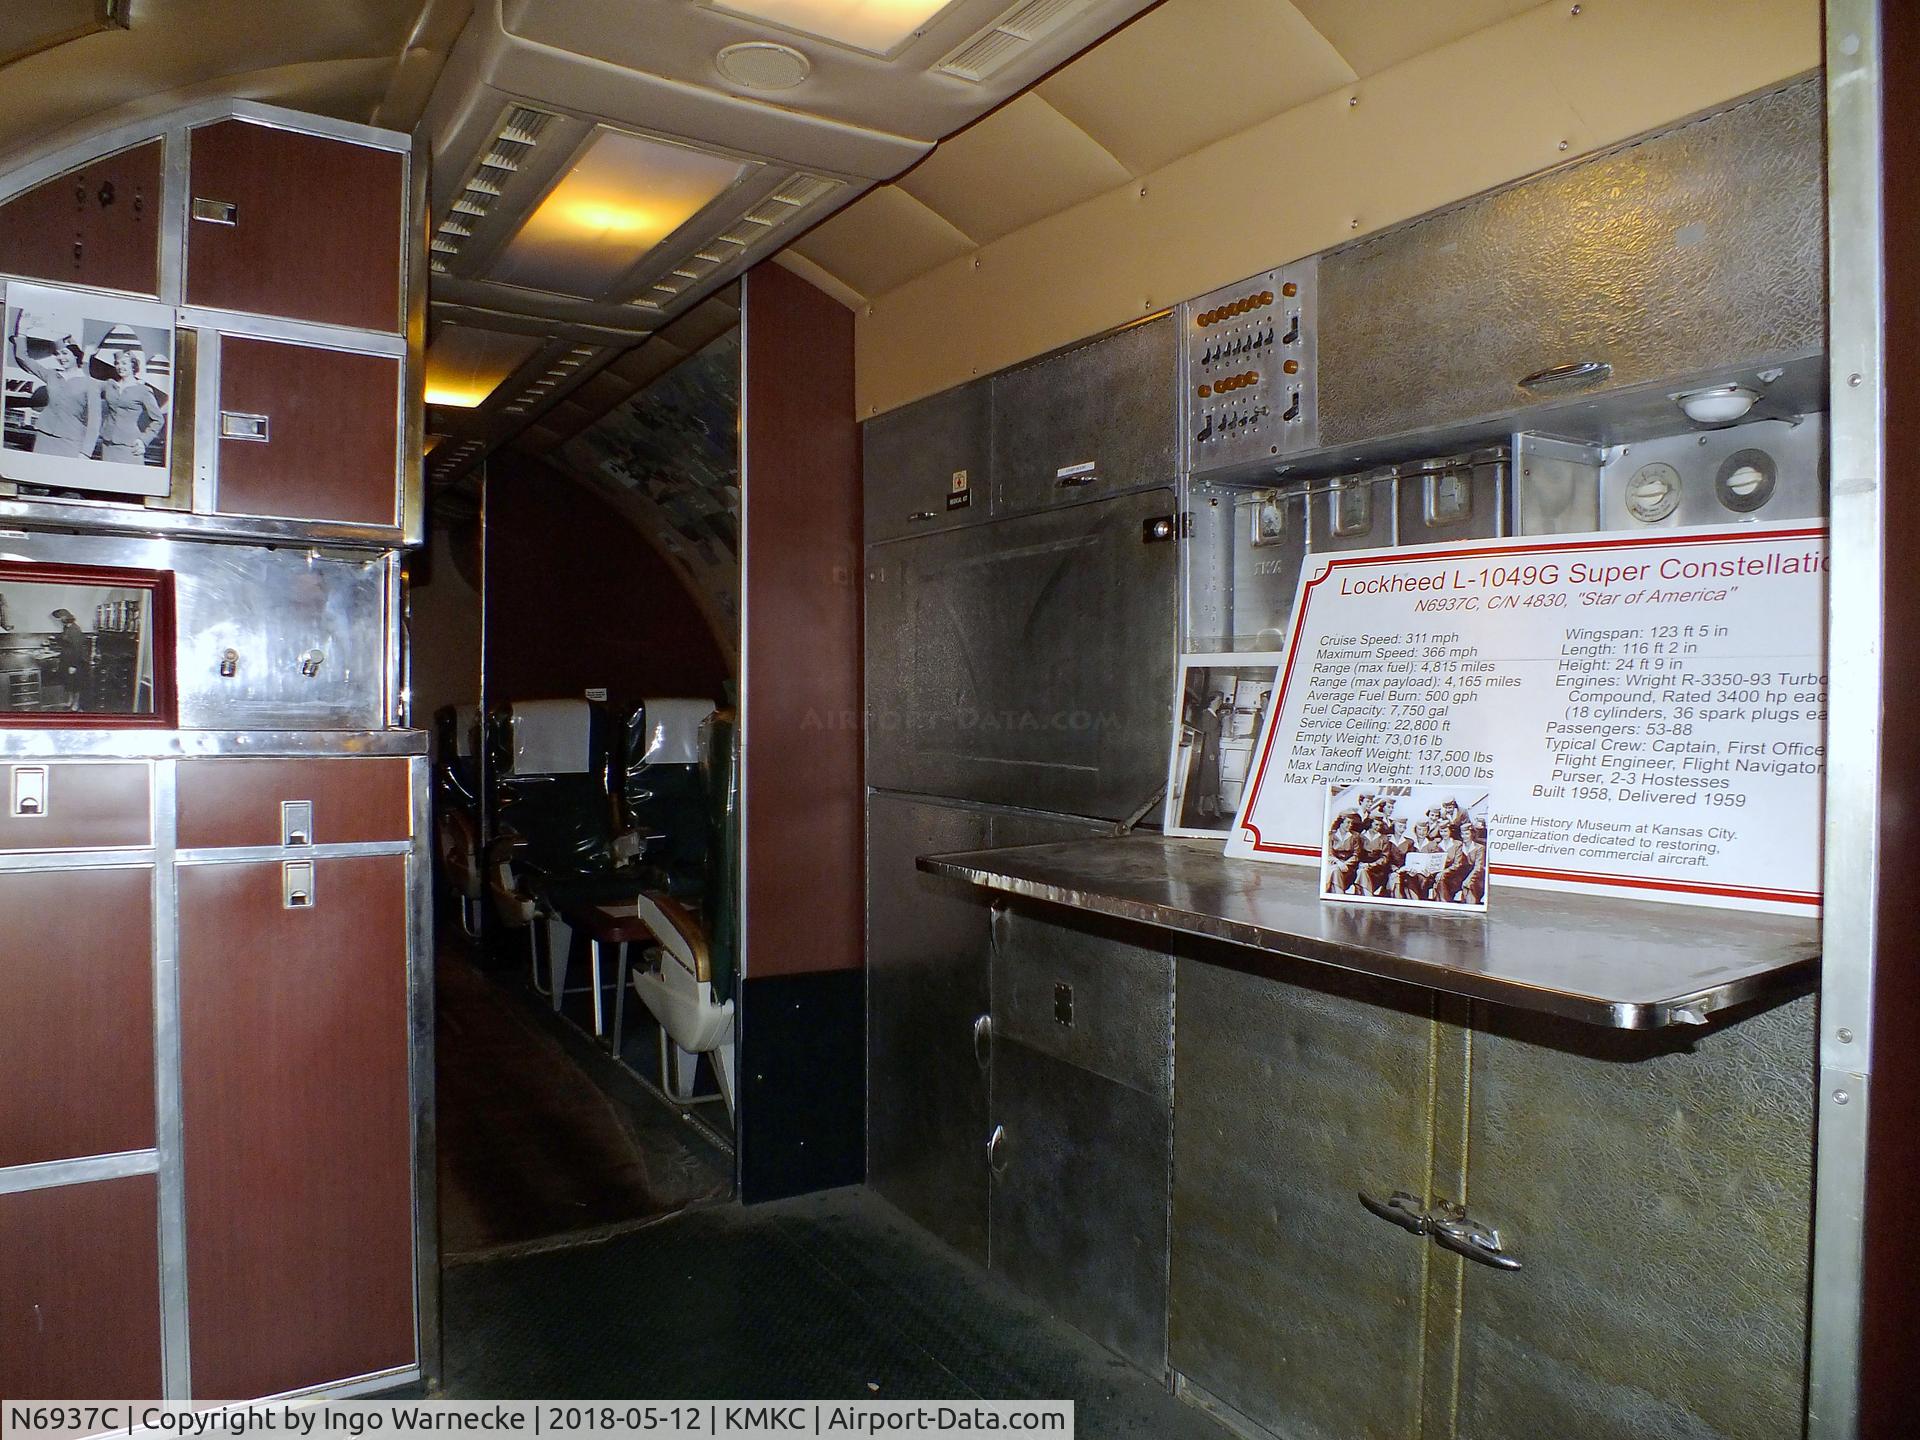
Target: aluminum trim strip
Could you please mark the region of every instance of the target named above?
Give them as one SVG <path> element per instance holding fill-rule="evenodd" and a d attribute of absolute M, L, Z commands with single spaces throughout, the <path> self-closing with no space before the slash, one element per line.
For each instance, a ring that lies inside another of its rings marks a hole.
<path fill-rule="evenodd" d="M 1806 918 L 1512 890 L 1486 916 L 1463 927 L 1452 917 L 1419 912 L 1335 909 L 1321 905 L 1313 868 L 1226 859 L 1215 842 L 1170 840 L 1145 834 L 919 858 L 919 868 L 1020 897 L 1228 942 L 1420 987 L 1613 1028 L 1645 1029 L 1704 1023 L 1708 1014 L 1746 1001 L 1801 989 L 1813 981 L 1818 959 L 1818 925 Z"/>
<path fill-rule="evenodd" d="M 136 849 L 116 850 L 83 849 L 67 850 L 53 849 L 0 853 L 0 872 L 117 868 L 135 868 L 154 865 L 156 861 L 152 848 L 141 847 Z"/>
<path fill-rule="evenodd" d="M 400 528 L 318 520 L 294 520 L 234 515 L 222 515 L 145 507 L 117 501 L 76 499 L 57 501 L 36 498 L 0 497 L 0 520 L 23 526 L 40 526 L 160 539 L 177 537 L 211 541 L 325 544 L 347 547 L 387 549 L 403 542 Z M 201 503 L 198 486 L 194 502 Z"/>
<path fill-rule="evenodd" d="M 59 1160 L 9 1167 L 0 1167 L 0 1194 L 11 1194 L 155 1173 L 158 1168 L 157 1151 L 148 1149 L 97 1156 Z"/>
<path fill-rule="evenodd" d="M 428 734 L 418 730 L 349 731 L 177 731 L 95 730 L 35 731 L 0 729 L 0 760 L 56 758 L 62 761 L 193 758 L 227 756 L 407 756 L 427 754 Z"/>
<path fill-rule="evenodd" d="M 180 306 L 176 313 L 178 325 L 239 337 L 267 339 L 332 350 L 404 358 L 409 350 L 405 335 L 363 330 L 204 307 Z"/>
<path fill-rule="evenodd" d="M 175 853 L 175 863 L 181 866 L 194 866 L 239 863 L 273 862 L 308 859 L 316 860 L 401 855 L 413 855 L 417 847 L 412 840 L 352 842 L 298 846 L 260 846 L 181 849 Z"/>
<path fill-rule="evenodd" d="M 191 1392 L 186 1213 L 183 1142 L 182 1059 L 177 912 L 177 874 L 172 863 L 176 838 L 177 771 L 174 761 L 162 761 L 154 768 L 155 864 L 153 883 L 153 967 L 156 1083 L 155 1087 L 161 1323 L 164 1398 L 186 1400 Z"/>
<path fill-rule="evenodd" d="M 438 1222 L 435 1039 L 436 1020 L 432 867 L 429 840 L 432 833 L 432 788 L 428 760 L 417 756 L 409 766 L 414 837 L 409 865 L 410 902 L 408 920 L 409 1041 L 412 1139 L 414 1147 L 413 1219 L 414 1224 L 416 1359 L 430 1386 L 437 1387 L 443 1372 Z"/>

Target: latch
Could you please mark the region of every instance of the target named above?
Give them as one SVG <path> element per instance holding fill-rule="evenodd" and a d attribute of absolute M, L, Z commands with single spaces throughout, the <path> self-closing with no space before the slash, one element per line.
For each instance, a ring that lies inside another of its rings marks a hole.
<path fill-rule="evenodd" d="M 1398 1190 L 1383 1202 L 1362 1191 L 1357 1198 L 1370 1213 L 1416 1235 L 1428 1236 L 1438 1245 L 1475 1262 L 1506 1271 L 1521 1270 L 1523 1262 L 1504 1250 L 1498 1230 L 1470 1218 L 1462 1205 L 1441 1200 L 1429 1213 L 1418 1197 Z"/>
<path fill-rule="evenodd" d="M 1142 543 L 1157 543 L 1172 540 L 1179 532 L 1175 515 L 1162 515 L 1149 518 L 1142 522 Z"/>
<path fill-rule="evenodd" d="M 10 815 L 15 818 L 32 818 L 44 816 L 47 812 L 47 769 L 43 766 L 16 766 L 12 769 Z"/>
<path fill-rule="evenodd" d="M 302 675 L 310 678 L 317 675 L 325 659 L 324 652 L 318 649 L 312 649 L 305 653 L 301 659 L 300 670 Z"/>
<path fill-rule="evenodd" d="M 191 214 L 194 221 L 231 226 L 237 224 L 237 204 L 195 196 L 191 204 Z"/>
<path fill-rule="evenodd" d="M 1057 1023 L 1066 1028 L 1071 1028 L 1073 1023 L 1073 991 L 1071 985 L 1063 982 L 1056 982 L 1054 989 L 1054 1016 Z"/>
<path fill-rule="evenodd" d="M 984 1071 L 990 1066 L 992 1050 L 992 1024 L 990 1015 L 982 1014 L 974 1021 L 972 1029 L 974 1049 L 977 1064 Z"/>
<path fill-rule="evenodd" d="M 269 416 L 262 414 L 221 410 L 220 415 L 220 434 L 222 439 L 250 441 L 265 443 L 269 441 Z"/>
<path fill-rule="evenodd" d="M 1004 1174 L 1010 1159 L 1006 1129 L 1003 1124 L 996 1124 L 990 1134 L 987 1145 L 987 1153 L 990 1168 L 995 1175 Z"/>
<path fill-rule="evenodd" d="M 304 847 L 312 844 L 312 801 L 281 801 L 281 845 L 289 847 Z"/>
<path fill-rule="evenodd" d="M 311 860 L 283 862 L 283 909 L 313 908 L 314 900 L 314 865 Z"/>
<path fill-rule="evenodd" d="M 1063 488 L 1080 487 L 1094 483 L 1097 479 L 1097 462 L 1089 461 L 1061 467 L 1056 472 L 1056 485 Z"/>

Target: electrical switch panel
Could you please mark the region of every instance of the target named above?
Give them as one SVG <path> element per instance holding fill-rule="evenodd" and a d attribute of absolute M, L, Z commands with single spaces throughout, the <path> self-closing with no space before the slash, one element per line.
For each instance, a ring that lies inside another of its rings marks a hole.
<path fill-rule="evenodd" d="M 1317 445 L 1314 303 L 1318 261 L 1311 259 L 1264 273 L 1188 302 L 1181 308 L 1185 348 L 1182 381 L 1188 469 L 1192 474 L 1249 469 Z"/>

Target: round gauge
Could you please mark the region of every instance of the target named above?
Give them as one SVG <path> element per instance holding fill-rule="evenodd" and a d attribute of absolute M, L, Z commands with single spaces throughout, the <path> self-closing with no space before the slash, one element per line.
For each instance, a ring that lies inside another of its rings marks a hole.
<path fill-rule="evenodd" d="M 1723 461 L 1715 476 L 1715 495 L 1725 507 L 1738 513 L 1750 513 L 1763 507 L 1773 498 L 1777 481 L 1777 465 L 1771 455 L 1762 450 L 1750 448 L 1734 452 Z"/>
<path fill-rule="evenodd" d="M 1654 523 L 1666 519 L 1677 509 L 1681 496 L 1681 477 L 1674 467 L 1661 461 L 1646 464 L 1632 476 L 1625 489 L 1625 505 L 1631 516 L 1642 523 Z"/>

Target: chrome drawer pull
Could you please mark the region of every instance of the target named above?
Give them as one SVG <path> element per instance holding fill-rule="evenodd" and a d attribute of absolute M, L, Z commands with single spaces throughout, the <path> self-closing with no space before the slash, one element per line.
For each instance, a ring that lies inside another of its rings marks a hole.
<path fill-rule="evenodd" d="M 1610 377 L 1612 367 L 1609 362 L 1589 360 L 1545 368 L 1521 378 L 1517 383 L 1521 389 L 1534 389 L 1545 386 L 1596 381 Z"/>
<path fill-rule="evenodd" d="M 1430 1233 L 1437 1244 L 1478 1263 L 1508 1271 L 1516 1271 L 1524 1267 L 1519 1259 L 1503 1250 L 1499 1231 L 1468 1218 L 1462 1208 L 1455 1206 L 1444 1206 L 1441 1213 L 1430 1218 Z"/>
<path fill-rule="evenodd" d="M 1363 1191 L 1358 1193 L 1359 1202 L 1372 1214 L 1416 1235 L 1424 1235 L 1429 1232 L 1430 1218 L 1425 1212 L 1420 1199 L 1405 1192 L 1396 1191 L 1385 1201 L 1377 1200 Z"/>

